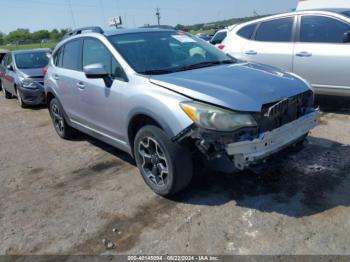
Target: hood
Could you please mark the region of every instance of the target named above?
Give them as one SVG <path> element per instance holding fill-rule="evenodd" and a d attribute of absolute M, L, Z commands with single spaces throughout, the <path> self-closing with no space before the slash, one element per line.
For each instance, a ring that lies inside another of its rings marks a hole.
<path fill-rule="evenodd" d="M 150 82 L 154 84 L 159 85 L 189 97 L 193 99 L 217 105 L 239 111 L 260 112 L 263 105 L 275 102 L 304 92 L 310 90 L 308 85 L 301 79 L 272 67 L 260 64 L 246 63 L 223 65 L 163 75 L 151 75 Z"/>
<path fill-rule="evenodd" d="M 17 69 L 17 73 L 18 72 L 20 73 L 22 77 L 27 78 L 44 78 L 44 77 L 43 73 L 42 68 L 35 68 L 33 69 Z"/>

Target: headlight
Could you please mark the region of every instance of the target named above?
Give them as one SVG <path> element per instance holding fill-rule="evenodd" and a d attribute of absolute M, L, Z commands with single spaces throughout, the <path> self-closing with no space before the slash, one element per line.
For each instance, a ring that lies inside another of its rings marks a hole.
<path fill-rule="evenodd" d="M 256 122 L 250 114 L 246 114 L 238 113 L 213 106 L 201 103 L 195 102 L 184 102 L 179 104 L 186 114 L 198 125 L 203 128 L 212 130 L 221 131 L 233 131 L 239 129 L 243 127 L 253 127 L 258 126 Z"/>
<path fill-rule="evenodd" d="M 38 88 L 37 84 L 33 81 L 28 79 L 24 79 L 21 83 L 21 85 L 23 88 L 32 89 L 36 89 Z"/>

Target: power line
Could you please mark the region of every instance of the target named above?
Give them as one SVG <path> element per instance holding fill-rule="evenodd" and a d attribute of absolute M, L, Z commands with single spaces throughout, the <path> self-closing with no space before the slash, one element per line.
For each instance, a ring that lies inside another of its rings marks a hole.
<path fill-rule="evenodd" d="M 99 0 L 101 9 L 101 13 L 103 20 L 103 25 L 106 21 L 105 22 L 106 19 L 104 9 L 103 3 L 102 0 Z"/>
<path fill-rule="evenodd" d="M 71 1 L 72 0 L 67 0 L 68 6 L 68 7 L 70 11 L 71 16 L 74 28 L 76 28 L 76 24 L 75 20 L 72 6 Z"/>

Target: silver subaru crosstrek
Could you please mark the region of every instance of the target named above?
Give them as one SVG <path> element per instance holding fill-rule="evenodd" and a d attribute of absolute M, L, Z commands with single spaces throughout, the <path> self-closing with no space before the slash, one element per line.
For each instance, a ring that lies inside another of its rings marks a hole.
<path fill-rule="evenodd" d="M 97 28 L 92 28 L 92 32 L 77 30 L 73 32 L 57 46 L 49 64 L 45 81 L 46 98 L 54 126 L 59 136 L 65 139 L 70 138 L 76 129 L 127 152 L 135 158 L 138 167 L 145 181 L 156 193 L 164 196 L 173 194 L 185 188 L 191 180 L 195 164 L 194 157 L 199 155 L 206 159 L 226 158 L 230 160 L 237 170 L 242 170 L 258 164 L 275 155 L 282 150 L 301 142 L 318 122 L 319 112 L 313 108 L 314 95 L 310 86 L 302 79 L 295 75 L 282 72 L 274 68 L 259 64 L 242 63 L 230 57 L 204 41 L 184 32 L 164 29 L 122 29 L 107 33 Z"/>

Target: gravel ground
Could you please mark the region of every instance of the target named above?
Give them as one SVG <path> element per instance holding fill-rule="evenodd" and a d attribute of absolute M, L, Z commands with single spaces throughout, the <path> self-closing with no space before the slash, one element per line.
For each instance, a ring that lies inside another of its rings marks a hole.
<path fill-rule="evenodd" d="M 0 254 L 208 254 L 350 254 L 350 145 L 350 111 L 338 109 L 327 109 L 323 115 L 321 125 L 313 131 L 304 150 L 280 161 L 277 167 L 259 175 L 248 172 L 230 175 L 213 172 L 192 184 L 191 188 L 170 200 L 158 197 L 147 188 L 129 156 L 105 144 L 83 135 L 72 141 L 61 140 L 54 131 L 46 108 L 20 109 L 15 99 L 7 100 L 0 97 Z"/>

